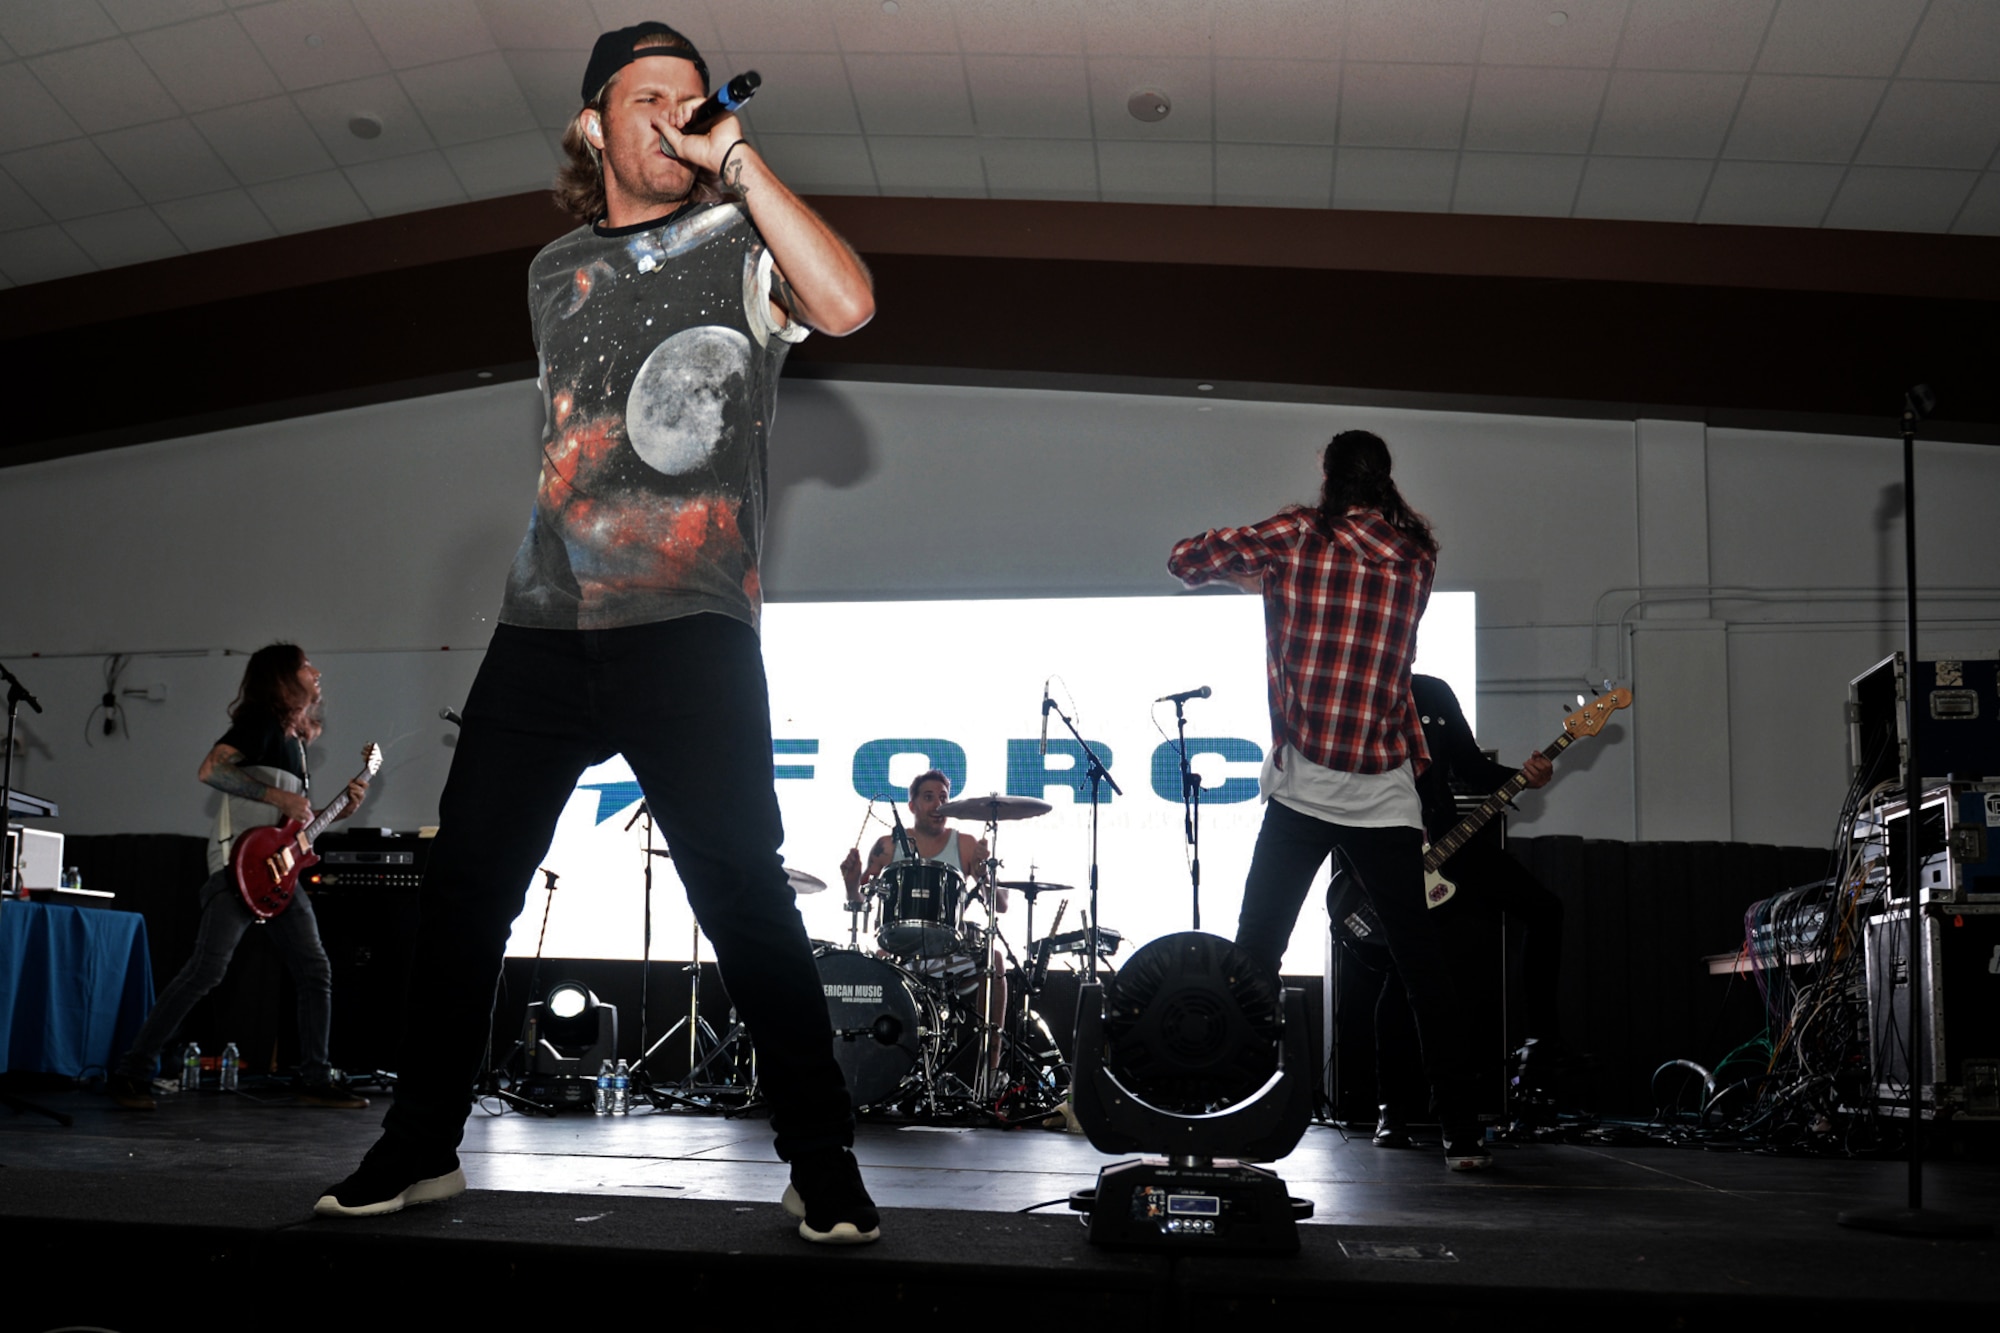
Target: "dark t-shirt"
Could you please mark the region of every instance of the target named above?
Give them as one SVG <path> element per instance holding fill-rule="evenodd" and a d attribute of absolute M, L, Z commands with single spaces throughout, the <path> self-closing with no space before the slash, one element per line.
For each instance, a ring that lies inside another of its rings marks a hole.
<path fill-rule="evenodd" d="M 1451 790 L 1456 787 L 1483 794 L 1497 790 L 1518 771 L 1486 758 L 1479 748 L 1454 692 L 1444 680 L 1423 675 L 1412 675 L 1412 694 L 1432 759 L 1431 766 L 1418 778 L 1417 789 L 1423 804 L 1427 835 L 1435 840 L 1459 822 Z"/>
<path fill-rule="evenodd" d="M 305 783 L 307 775 L 304 747 L 296 737 L 288 734 L 279 720 L 247 711 L 233 720 L 230 728 L 216 743 L 231 746 L 243 756 L 241 763 L 246 766 L 263 766 L 288 772 Z"/>
<path fill-rule="evenodd" d="M 623 229 L 579 228 L 544 247 L 530 266 L 529 299 L 545 404 L 542 472 L 528 529 L 509 574 L 499 619 L 535 629 L 607 629 L 714 611 L 756 626 L 761 606 L 759 558 L 766 503 L 766 441 L 787 344 L 806 336 L 803 324 L 775 328 L 768 309 L 773 260 L 741 203 L 693 207 L 666 219 Z"/>

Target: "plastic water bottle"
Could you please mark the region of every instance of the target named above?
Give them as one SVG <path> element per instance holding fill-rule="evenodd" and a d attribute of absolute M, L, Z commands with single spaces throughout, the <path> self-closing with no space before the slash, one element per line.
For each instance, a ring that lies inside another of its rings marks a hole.
<path fill-rule="evenodd" d="M 629 1113 L 629 1097 L 630 1077 L 628 1063 L 620 1058 L 613 1071 L 611 1081 L 612 1114 L 625 1115 Z"/>
<path fill-rule="evenodd" d="M 596 1079 L 594 1106 L 595 1114 L 602 1116 L 611 1114 L 612 1108 L 613 1069 L 611 1060 L 603 1060 Z"/>
<path fill-rule="evenodd" d="M 199 1091 L 201 1076 L 201 1052 L 197 1043 L 189 1041 L 184 1049 L 180 1074 L 179 1089 L 184 1092 Z"/>
<path fill-rule="evenodd" d="M 240 1064 L 240 1052 L 233 1040 L 226 1045 L 220 1057 L 219 1070 L 219 1086 L 222 1091 L 229 1092 L 237 1091 L 238 1085 L 238 1075 Z"/>

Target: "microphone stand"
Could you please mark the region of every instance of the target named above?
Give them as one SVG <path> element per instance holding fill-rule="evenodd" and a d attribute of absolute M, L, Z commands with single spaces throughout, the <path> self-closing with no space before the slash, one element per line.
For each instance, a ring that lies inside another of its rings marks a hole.
<path fill-rule="evenodd" d="M 11 773 L 16 736 L 19 704 L 26 702 L 38 713 L 43 712 L 42 705 L 12 672 L 0 664 L 0 677 L 8 686 L 6 701 L 7 716 L 4 757 L 0 757 L 0 834 L 11 827 L 13 815 Z M 31 1112 L 49 1118 L 65 1128 L 73 1125 L 72 1117 L 10 1093 L 0 1091 L 0 1103 L 16 1114 Z M 18 889 L 16 881 L 19 856 L 6 856 L 0 867 L 0 900 L 14 897 Z M 0 846 L 4 846 L 4 837 L 0 837 Z"/>
<path fill-rule="evenodd" d="M 1088 741 L 1084 739 L 1069 716 L 1052 698 L 1046 705 L 1060 720 L 1075 740 L 1087 762 L 1086 770 L 1091 786 L 1089 893 L 1090 897 L 1090 916 L 1085 928 L 1086 942 L 1086 981 L 1093 985 L 1097 980 L 1099 921 L 1099 867 L 1098 856 L 1100 784 L 1108 784 L 1115 795 L 1125 795 Z"/>
<path fill-rule="evenodd" d="M 1199 854 L 1199 814 L 1202 786 L 1199 777 L 1193 772 L 1185 738 L 1184 699 L 1177 698 L 1173 701 L 1175 706 L 1184 819 L 1184 836 L 1191 849 L 1192 913 L 1191 930 L 1200 931 L 1200 896 L 1201 874 Z"/>

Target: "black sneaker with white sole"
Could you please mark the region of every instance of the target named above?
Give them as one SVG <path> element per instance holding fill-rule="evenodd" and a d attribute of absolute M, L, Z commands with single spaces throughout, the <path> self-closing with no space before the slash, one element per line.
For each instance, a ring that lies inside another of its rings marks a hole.
<path fill-rule="evenodd" d="M 1483 1140 L 1475 1132 L 1462 1135 L 1447 1134 L 1444 1147 L 1445 1162 L 1449 1170 L 1461 1172 L 1490 1169 L 1494 1164 L 1493 1156 Z"/>
<path fill-rule="evenodd" d="M 324 1217 L 358 1217 L 391 1214 L 413 1204 L 448 1199 L 464 1193 L 468 1185 L 455 1156 L 449 1155 L 427 1164 L 413 1164 L 392 1154 L 371 1152 L 352 1175 L 327 1190 L 314 1204 L 314 1214 Z"/>
<path fill-rule="evenodd" d="M 791 1182 L 786 1188 L 782 1202 L 786 1212 L 799 1219 L 799 1235 L 809 1241 L 828 1244 L 864 1244 L 880 1237 L 880 1217 L 863 1184 L 856 1158 L 844 1148 L 800 1157 L 791 1163 Z"/>

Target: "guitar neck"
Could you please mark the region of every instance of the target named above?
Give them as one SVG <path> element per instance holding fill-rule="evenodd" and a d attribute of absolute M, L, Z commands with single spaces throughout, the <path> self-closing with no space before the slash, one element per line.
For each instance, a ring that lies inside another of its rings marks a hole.
<path fill-rule="evenodd" d="M 1425 872 L 1434 872 L 1469 841 L 1529 784 L 1525 771 L 1517 771 L 1513 776 L 1447 833 L 1431 845 L 1424 859 Z M 1574 741 L 1575 737 L 1566 730 L 1539 753 L 1551 762 Z"/>
<path fill-rule="evenodd" d="M 347 796 L 344 786 L 341 793 L 317 814 L 312 821 L 301 830 L 299 837 L 302 846 L 310 847 L 347 807 Z M 369 770 L 365 768 L 355 776 L 357 780 L 369 777 Z"/>

